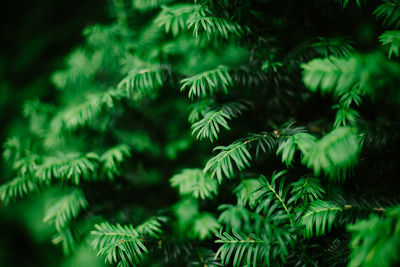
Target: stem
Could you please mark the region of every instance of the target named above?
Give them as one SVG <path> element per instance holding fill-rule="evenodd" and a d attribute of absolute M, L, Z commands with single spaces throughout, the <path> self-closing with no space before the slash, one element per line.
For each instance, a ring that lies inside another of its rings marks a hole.
<path fill-rule="evenodd" d="M 267 185 L 270 191 L 273 192 L 273 193 L 279 201 L 283 207 L 286 213 L 290 216 L 291 214 L 288 209 L 282 198 L 280 196 L 270 184 Z M 291 227 L 292 226 L 294 226 L 294 223 L 292 218 L 290 218 Z"/>

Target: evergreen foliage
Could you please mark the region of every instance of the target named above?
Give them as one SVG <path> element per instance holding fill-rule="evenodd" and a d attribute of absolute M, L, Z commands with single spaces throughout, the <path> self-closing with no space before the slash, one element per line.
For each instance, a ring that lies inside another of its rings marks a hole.
<path fill-rule="evenodd" d="M 389 47 L 388 55 L 389 59 L 394 55 L 397 57 L 399 56 L 400 50 L 399 52 L 400 46 L 400 31 L 385 31 L 379 38 L 380 42 L 384 45 L 388 45 Z"/>
<path fill-rule="evenodd" d="M 196 122 L 192 125 L 192 136 L 197 132 L 197 139 L 209 138 L 212 143 L 214 140 L 214 138 L 217 139 L 220 131 L 220 127 L 230 130 L 227 120 L 241 116 L 242 110 L 246 109 L 245 103 L 237 102 L 230 102 L 232 103 L 227 103 L 216 109 L 207 109 L 204 113 L 204 117 L 200 120 Z"/>
<path fill-rule="evenodd" d="M 387 0 L 377 5 L 374 1 L 348 0 L 303 2 L 295 1 L 198 0 L 194 1 L 152 0 L 110 1 L 110 25 L 93 24 L 84 29 L 84 43 L 67 57 L 64 69 L 55 71 L 51 78 L 56 91 L 54 101 L 33 99 L 24 105 L 25 131 L 4 141 L 4 158 L 16 177 L 0 185 L 0 199 L 6 206 L 15 200 L 56 188 L 61 190 L 61 197 L 48 208 L 44 220 L 55 227 L 54 243 L 61 243 L 65 254 L 71 254 L 86 241 L 91 241 L 93 249 L 110 264 L 117 266 L 371 266 L 394 266 L 400 262 L 400 206 L 396 176 L 399 172 L 399 86 L 400 81 L 399 46 L 400 4 L 399 0 Z M 378 33 L 372 43 L 366 44 L 348 29 L 346 16 L 361 15 L 390 29 Z M 325 30 L 325 24 L 335 28 Z"/>
<path fill-rule="evenodd" d="M 349 230 L 353 235 L 350 245 L 352 249 L 349 266 L 374 266 L 378 265 L 385 266 L 391 266 L 399 260 L 399 254 L 397 253 L 399 245 L 399 207 L 395 207 L 387 210 L 383 218 L 372 214 L 368 219 L 360 221 L 348 227 Z"/>
<path fill-rule="evenodd" d="M 212 96 L 216 89 L 223 89 L 224 93 L 228 93 L 228 86 L 232 84 L 232 79 L 229 74 L 229 69 L 225 67 L 219 66 L 218 68 L 211 70 L 198 74 L 192 77 L 186 78 L 181 81 L 182 85 L 180 90 L 183 91 L 189 86 L 189 97 L 193 98 L 193 96 L 199 96 L 206 97 L 208 94 Z"/>
<path fill-rule="evenodd" d="M 196 198 L 200 198 L 203 199 L 208 198 L 212 198 L 217 192 L 218 186 L 217 182 L 213 179 L 207 174 L 203 174 L 202 169 L 185 169 L 180 173 L 175 175 L 170 179 L 172 187 L 179 187 L 179 195 L 192 195 Z"/>

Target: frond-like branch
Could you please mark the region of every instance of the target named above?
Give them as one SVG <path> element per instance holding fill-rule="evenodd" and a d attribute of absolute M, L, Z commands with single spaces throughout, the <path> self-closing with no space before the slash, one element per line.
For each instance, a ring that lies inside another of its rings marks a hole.
<path fill-rule="evenodd" d="M 300 199 L 306 204 L 323 198 L 324 194 L 326 193 L 325 189 L 321 186 L 319 179 L 307 177 L 308 178 L 302 178 L 296 182 L 293 183 L 291 193 L 293 196 L 295 204 Z"/>
<path fill-rule="evenodd" d="M 217 234 L 218 240 L 214 241 L 217 243 L 222 244 L 222 245 L 218 250 L 215 257 L 221 257 L 221 263 L 225 266 L 229 266 L 231 263 L 233 267 L 245 266 L 251 266 L 255 267 L 259 264 L 269 265 L 269 258 L 271 246 L 270 241 L 264 240 L 260 237 L 254 234 L 246 235 L 232 230 L 232 235 L 226 232 Z"/>
<path fill-rule="evenodd" d="M 400 249 L 400 206 L 399 206 L 386 210 L 384 218 L 376 215 L 371 215 L 368 219 L 359 221 L 357 223 L 348 226 L 348 230 L 351 232 L 352 236 L 350 243 L 351 252 L 349 266 L 351 267 L 366 266 L 364 267 L 382 266 L 386 267 L 393 266 L 400 261 L 399 253 L 397 253 Z"/>
<path fill-rule="evenodd" d="M 355 57 L 338 58 L 330 56 L 332 57 L 321 59 L 315 59 L 305 64 L 301 65 L 303 69 L 303 82 L 310 90 L 315 91 L 320 88 L 322 92 L 333 92 L 339 95 L 346 92 L 359 85 L 360 79 L 357 66 L 358 62 Z"/>
<path fill-rule="evenodd" d="M 94 235 L 94 239 L 92 245 L 98 251 L 98 255 L 104 255 L 106 258 L 106 262 L 113 263 L 120 263 L 127 265 L 135 265 L 140 264 L 148 250 L 144 245 L 137 230 L 131 225 L 122 226 L 118 224 L 114 225 L 105 222 L 100 224 L 95 225 L 96 230 L 92 231 L 92 235 Z"/>
<path fill-rule="evenodd" d="M 213 95 L 217 91 L 224 91 L 226 94 L 228 91 L 228 87 L 233 85 L 232 80 L 229 71 L 230 69 L 226 67 L 220 66 L 218 68 L 201 73 L 191 77 L 186 78 L 181 81 L 181 91 L 185 91 L 188 86 L 189 92 L 188 94 L 191 99 L 195 96 L 200 97 L 205 97 L 208 95 Z"/>
<path fill-rule="evenodd" d="M 57 124 L 61 123 L 69 129 L 75 129 L 81 126 L 86 125 L 97 118 L 103 110 L 114 108 L 117 102 L 121 99 L 127 97 L 126 93 L 121 90 L 116 90 L 112 89 L 102 92 L 94 93 L 86 95 L 86 100 L 80 104 L 71 106 L 61 111 L 58 115 L 53 118 L 52 124 Z"/>
<path fill-rule="evenodd" d="M 78 216 L 80 212 L 86 209 L 88 205 L 88 203 L 81 189 L 74 189 L 63 197 L 47 210 L 44 221 L 55 225 L 56 229 L 59 231 L 67 225 L 70 221 Z"/>
<path fill-rule="evenodd" d="M 54 85 L 58 88 L 63 89 L 69 86 L 80 86 L 86 82 L 93 77 L 96 72 L 97 72 L 101 62 L 101 53 L 96 53 L 90 54 L 86 51 L 82 49 L 77 49 L 68 56 L 67 63 L 67 69 L 63 70 L 56 71 L 51 78 Z"/>
<path fill-rule="evenodd" d="M 127 158 L 131 156 L 130 150 L 129 146 L 125 145 L 126 144 L 122 144 L 117 146 L 116 146 L 109 149 L 100 156 L 100 160 L 102 164 L 102 171 L 109 179 L 113 179 L 115 175 L 120 175 L 120 166 L 123 161 Z"/>
<path fill-rule="evenodd" d="M 216 218 L 211 213 L 203 212 L 199 214 L 198 214 L 194 221 L 193 227 L 192 230 L 192 236 L 201 240 L 207 239 L 211 237 L 218 232 L 218 231 L 221 227 Z"/>
<path fill-rule="evenodd" d="M 260 188 L 260 180 L 258 179 L 244 179 L 233 191 L 233 193 L 235 193 L 237 197 L 239 205 L 244 206 L 248 204 L 253 203 L 254 196 L 254 192 L 259 188 Z"/>
<path fill-rule="evenodd" d="M 345 57 L 350 55 L 354 50 L 353 46 L 354 42 L 344 38 L 328 38 L 318 37 L 318 41 L 313 43 L 311 46 L 322 56 L 325 57 L 331 56 L 340 57 Z"/>
<path fill-rule="evenodd" d="M 260 186 L 254 193 L 254 201 L 253 205 L 256 205 L 257 212 L 262 212 L 265 216 L 270 217 L 274 216 L 281 217 L 287 217 L 291 225 L 294 224 L 291 217 L 291 211 L 292 207 L 289 205 L 287 197 L 288 193 L 289 187 L 285 186 L 285 180 L 284 175 L 287 171 L 282 171 L 278 173 L 274 172 L 271 177 L 271 182 L 264 176 L 260 176 Z M 277 185 L 278 179 L 279 181 L 279 185 Z"/>
<path fill-rule="evenodd" d="M 176 4 L 171 6 L 162 6 L 162 10 L 155 20 L 155 23 L 161 27 L 164 27 L 166 33 L 172 32 L 172 36 L 177 36 L 180 32 L 187 28 L 187 21 L 189 21 L 191 17 L 196 16 L 200 10 L 201 7 L 199 5 L 187 4 Z"/>
<path fill-rule="evenodd" d="M 321 170 L 327 174 L 333 179 L 338 179 L 345 178 L 348 173 L 353 170 L 354 166 L 358 162 L 358 158 L 361 148 L 361 140 L 356 128 L 346 127 L 338 127 L 319 140 L 307 133 L 298 133 L 281 143 L 277 151 L 277 154 L 282 153 L 282 161 L 290 166 L 294 157 L 295 150 L 298 149 L 302 152 L 302 163 L 313 168 L 315 174 L 320 176 Z"/>
<path fill-rule="evenodd" d="M 133 70 L 119 83 L 118 88 L 123 88 L 127 91 L 128 95 L 134 98 L 139 98 L 143 96 L 151 95 L 157 89 L 163 86 L 162 72 L 159 66 L 154 67 L 140 70 L 141 71 Z"/>
<path fill-rule="evenodd" d="M 156 216 L 158 217 L 153 217 L 147 220 L 143 223 L 137 226 L 136 229 L 138 233 L 142 236 L 146 236 L 158 239 L 163 232 L 162 227 L 161 229 L 162 223 L 165 223 L 168 219 L 167 217 L 161 216 Z"/>
<path fill-rule="evenodd" d="M 398 0 L 385 0 L 384 3 L 377 7 L 373 14 L 378 18 L 376 19 L 382 20 L 383 25 L 387 27 L 395 26 L 393 27 L 398 28 L 400 27 L 400 4 Z"/>
<path fill-rule="evenodd" d="M 341 105 L 335 105 L 333 108 L 337 109 L 336 115 L 335 117 L 334 128 L 337 128 L 343 126 L 347 126 L 356 125 L 356 124 L 360 118 L 360 115 L 358 111 L 350 107 L 346 107 Z"/>
<path fill-rule="evenodd" d="M 27 176 L 17 177 L 5 183 L 0 186 L 0 198 L 3 203 L 7 205 L 13 200 L 19 197 L 23 197 L 33 192 L 37 192 L 42 184 L 42 181 L 36 179 L 26 175 Z"/>
<path fill-rule="evenodd" d="M 214 148 L 214 150 L 221 150 L 218 154 L 209 160 L 204 168 L 203 172 L 210 172 L 212 177 L 216 177 L 221 183 L 223 176 L 231 179 L 234 175 L 234 163 L 239 171 L 251 166 L 249 161 L 253 158 L 249 151 L 249 150 L 253 144 L 256 149 L 256 157 L 261 149 L 264 152 L 271 152 L 275 150 L 281 140 L 286 138 L 291 135 L 305 131 L 303 127 L 292 127 L 293 123 L 286 127 L 275 131 L 271 133 L 266 132 L 262 132 L 258 134 L 251 134 L 249 137 L 237 140 L 228 146 L 219 146 Z"/>
<path fill-rule="evenodd" d="M 250 32 L 250 28 L 246 26 L 243 26 L 235 22 L 227 20 L 227 19 L 210 16 L 203 15 L 199 14 L 200 15 L 192 17 L 188 21 L 188 27 L 189 29 L 193 28 L 193 33 L 196 38 L 199 38 L 199 31 L 203 31 L 207 34 L 208 40 L 215 36 L 220 36 L 223 38 L 227 39 L 234 35 L 240 37 L 246 34 L 246 33 Z"/>
<path fill-rule="evenodd" d="M 244 206 L 240 205 L 223 204 L 218 207 L 218 210 L 221 210 L 222 212 L 217 220 L 225 225 L 226 225 L 227 229 L 233 229 L 238 231 L 241 230 L 249 230 L 250 226 L 250 220 L 251 212 L 247 210 Z"/>
<path fill-rule="evenodd" d="M 298 133 L 289 138 L 284 142 L 282 142 L 278 149 L 277 154 L 282 153 L 283 162 L 284 162 L 289 166 L 292 160 L 293 160 L 294 150 L 297 146 L 300 151 L 304 153 L 308 153 L 308 151 L 310 151 L 317 140 L 318 139 L 314 136 L 310 134 L 306 133 Z"/>
<path fill-rule="evenodd" d="M 317 201 L 311 202 L 310 206 L 303 216 L 302 216 L 300 220 L 300 224 L 304 226 L 304 233 L 305 237 L 310 238 L 310 237 L 323 235 L 327 232 L 331 230 L 333 226 L 336 221 L 337 215 L 338 213 L 343 211 L 343 207 L 328 201 L 318 200 Z"/>
<path fill-rule="evenodd" d="M 358 161 L 358 157 L 361 149 L 361 141 L 357 129 L 348 127 L 340 127 L 335 129 L 316 142 L 309 151 L 305 153 L 303 152 L 302 162 L 308 166 L 313 168 L 316 175 L 320 174 L 322 170 L 332 178 L 337 179 L 345 178 L 349 172 L 351 172 Z"/>
<path fill-rule="evenodd" d="M 253 138 L 245 141 L 243 140 L 239 140 L 226 147 L 223 146 L 219 146 L 213 149 L 221 151 L 215 156 L 208 161 L 203 171 L 205 173 L 210 172 L 212 177 L 216 176 L 219 182 L 221 182 L 224 174 L 227 178 L 232 178 L 234 175 L 234 171 L 233 164 L 234 162 L 239 171 L 243 170 L 246 166 L 250 168 L 250 161 L 252 157 L 247 147 L 250 142 L 257 141 Z"/>
<path fill-rule="evenodd" d="M 343 58 L 339 58 L 331 56 L 327 58 L 319 59 L 321 58 L 314 59 L 306 63 L 301 64 L 303 71 L 303 82 L 312 92 L 320 89 L 322 93 L 331 93 L 336 96 L 341 96 L 349 92 L 353 91 L 361 96 L 368 94 L 372 95 L 376 92 L 377 88 L 381 88 L 384 85 L 391 86 L 393 79 L 397 79 L 400 66 L 391 61 L 389 61 L 380 53 L 372 53 L 368 54 L 354 54 Z"/>
<path fill-rule="evenodd" d="M 398 30 L 396 31 L 388 31 L 384 32 L 380 37 L 379 35 L 379 40 L 382 44 L 383 45 L 389 46 L 388 58 L 390 59 L 392 55 L 395 55 L 397 58 L 400 54 L 400 31 Z"/>
<path fill-rule="evenodd" d="M 83 154 L 79 153 L 73 153 L 65 155 L 56 157 L 48 157 L 44 159 L 44 163 L 37 168 L 34 175 L 43 181 L 47 182 L 53 179 L 61 179 L 70 181 L 76 184 L 79 184 L 80 179 L 85 179 L 87 180 L 91 178 L 91 174 L 95 171 L 98 163 L 98 157 L 96 154 L 92 153 Z"/>
<path fill-rule="evenodd" d="M 241 115 L 242 111 L 246 109 L 245 103 L 237 102 L 233 102 L 222 105 L 220 108 L 214 110 L 210 110 L 205 113 L 203 119 L 197 122 L 192 125 L 192 136 L 197 132 L 196 138 L 199 139 L 209 138 L 212 142 L 218 139 L 218 135 L 220 131 L 220 126 L 230 131 L 230 127 L 228 125 L 228 121 Z"/>
<path fill-rule="evenodd" d="M 192 195 L 196 198 L 200 198 L 203 199 L 208 198 L 212 198 L 215 193 L 216 195 L 218 188 L 218 184 L 215 180 L 211 178 L 209 174 L 204 174 L 201 169 L 183 169 L 180 173 L 173 176 L 170 180 L 172 187 L 178 187 L 180 195 Z"/>

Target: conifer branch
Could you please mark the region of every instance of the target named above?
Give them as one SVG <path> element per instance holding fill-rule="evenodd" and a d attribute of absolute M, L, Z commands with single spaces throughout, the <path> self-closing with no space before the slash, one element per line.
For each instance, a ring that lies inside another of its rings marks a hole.
<path fill-rule="evenodd" d="M 161 69 L 159 66 L 152 67 L 154 68 L 143 69 L 139 71 L 135 70 L 131 71 L 128 76 L 127 76 L 119 83 L 118 88 L 123 88 L 127 91 L 128 95 L 135 98 L 143 96 L 151 95 L 157 89 L 163 86 L 163 81 Z"/>
<path fill-rule="evenodd" d="M 199 139 L 209 138 L 211 142 L 218 139 L 218 135 L 220 131 L 220 126 L 230 131 L 230 127 L 228 125 L 228 121 L 241 115 L 242 111 L 246 109 L 245 102 L 232 102 L 230 103 L 224 104 L 220 107 L 216 109 L 211 109 L 205 112 L 203 119 L 200 120 L 192 125 L 192 135 L 197 134 L 196 138 Z"/>
<path fill-rule="evenodd" d="M 106 151 L 100 156 L 100 160 L 102 163 L 102 171 L 109 179 L 113 180 L 113 179 L 115 175 L 119 175 L 121 174 L 120 170 L 120 166 L 123 161 L 127 158 L 131 156 L 130 149 L 126 144 L 122 144 L 111 148 Z"/>
<path fill-rule="evenodd" d="M 258 139 L 252 138 L 244 141 L 239 140 L 226 147 L 222 146 L 219 146 L 213 149 L 222 151 L 208 161 L 203 171 L 205 173 L 210 172 L 212 177 L 216 176 L 219 182 L 222 182 L 223 175 L 231 179 L 234 175 L 233 162 L 235 163 L 239 171 L 243 170 L 246 166 L 250 168 L 250 161 L 252 157 L 248 150 L 246 146 L 250 143 L 255 141 Z"/>
<path fill-rule="evenodd" d="M 65 125 L 66 128 L 71 129 L 75 129 L 79 127 L 84 126 L 98 118 L 103 111 L 107 109 L 109 110 L 113 109 L 120 100 L 127 97 L 127 95 L 124 91 L 120 90 L 111 89 L 106 91 L 96 93 L 88 94 L 85 101 L 78 105 L 74 105 L 66 108 L 53 118 L 52 126 L 60 125 Z M 60 130 L 58 126 L 53 130 Z"/>
<path fill-rule="evenodd" d="M 241 25 L 232 21 L 222 18 L 211 16 L 202 15 L 198 15 L 193 17 L 188 20 L 188 27 L 189 29 L 193 28 L 193 33 L 196 38 L 199 38 L 199 34 L 200 30 L 205 32 L 207 34 L 208 40 L 215 36 L 219 36 L 225 39 L 227 39 L 233 35 L 237 37 L 241 37 L 247 33 L 251 32 L 249 27 Z"/>
<path fill-rule="evenodd" d="M 17 177 L 5 183 L 0 186 L 0 199 L 6 206 L 13 200 L 19 197 L 22 198 L 33 192 L 37 192 L 40 188 L 43 183 L 41 181 L 31 177 L 28 175 L 26 175 L 21 177 Z"/>
<path fill-rule="evenodd" d="M 387 46 L 389 47 L 388 56 L 389 59 L 391 59 L 392 55 L 396 56 L 397 58 L 400 54 L 400 31 L 398 30 L 396 31 L 387 31 L 383 33 L 383 34 L 379 36 L 379 41 L 383 44 L 381 45 Z"/>
<path fill-rule="evenodd" d="M 206 212 L 202 212 L 197 215 L 194 221 L 192 231 L 191 233 L 193 237 L 197 238 L 201 240 L 208 239 L 217 233 L 218 231 L 221 227 L 216 218 L 210 213 Z"/>
<path fill-rule="evenodd" d="M 354 42 L 351 41 L 345 38 L 329 38 L 317 37 L 318 41 L 315 42 L 311 45 L 321 56 L 326 57 L 332 56 L 339 57 L 346 57 L 350 55 L 354 50 Z"/>
<path fill-rule="evenodd" d="M 44 182 L 48 182 L 54 179 L 68 180 L 75 184 L 79 184 L 81 179 L 91 179 L 91 174 L 96 170 L 98 162 L 98 156 L 93 153 L 87 153 L 86 155 L 79 153 L 73 153 L 62 156 L 45 157 L 44 163 L 39 166 L 36 170 L 34 174 L 37 178 L 42 180 Z"/>
<path fill-rule="evenodd" d="M 68 193 L 47 210 L 44 221 L 55 225 L 56 229 L 59 231 L 67 225 L 70 221 L 78 216 L 80 212 L 84 210 L 88 207 L 88 203 L 81 189 L 74 189 Z"/>
<path fill-rule="evenodd" d="M 224 176 L 231 179 L 234 175 L 234 164 L 240 172 L 247 167 L 250 167 L 250 161 L 253 158 L 249 150 L 255 143 L 256 153 L 256 157 L 261 149 L 265 153 L 274 151 L 281 140 L 286 138 L 291 134 L 303 132 L 305 128 L 299 127 L 292 127 L 294 124 L 290 124 L 286 127 L 271 133 L 266 132 L 262 132 L 258 134 L 251 134 L 249 137 L 237 140 L 228 146 L 219 146 L 214 148 L 214 150 L 221 150 L 218 154 L 212 158 L 207 162 L 203 172 L 210 172 L 211 177 L 217 177 L 218 181 L 221 182 Z"/>
<path fill-rule="evenodd" d="M 95 225 L 95 230 L 90 233 L 95 237 L 92 243 L 94 249 L 98 251 L 98 255 L 102 255 L 106 257 L 106 262 L 113 263 L 124 266 L 131 265 L 135 266 L 141 264 L 145 256 L 149 252 L 148 248 L 144 245 L 150 238 L 154 238 L 158 239 L 163 232 L 161 228 L 161 223 L 167 221 L 166 217 L 160 216 L 151 218 L 136 227 L 129 225 L 122 226 L 119 224 L 113 225 L 107 222 Z"/>
<path fill-rule="evenodd" d="M 218 68 L 201 73 L 191 77 L 186 78 L 181 81 L 181 91 L 185 91 L 187 87 L 189 90 L 188 97 L 193 98 L 194 96 L 201 97 L 205 97 L 209 95 L 212 95 L 216 92 L 221 90 L 225 93 L 228 93 L 228 87 L 233 85 L 231 76 L 230 76 L 228 67 L 220 66 Z"/>
<path fill-rule="evenodd" d="M 367 219 L 359 221 L 347 227 L 352 236 L 350 243 L 351 252 L 349 266 L 353 267 L 360 266 L 365 266 L 370 267 L 379 265 L 388 267 L 399 262 L 399 254 L 394 252 L 400 248 L 400 242 L 399 238 L 400 232 L 400 206 L 396 206 L 386 211 L 383 217 L 373 214 Z"/>
<path fill-rule="evenodd" d="M 312 135 L 304 133 L 299 133 L 287 139 L 285 142 L 281 143 L 277 151 L 277 154 L 282 154 L 282 161 L 288 165 L 289 167 L 293 161 L 295 150 L 298 149 L 302 152 L 302 163 L 309 167 L 312 167 L 316 175 L 320 175 L 322 171 L 327 174 L 333 179 L 341 180 L 345 178 L 353 169 L 358 160 L 358 156 L 361 149 L 361 141 L 357 129 L 349 127 L 338 127 L 319 140 L 318 140 Z"/>
<path fill-rule="evenodd" d="M 263 211 L 263 214 L 267 214 L 267 216 L 271 216 L 272 213 L 275 216 L 281 216 L 283 212 L 287 214 L 281 217 L 288 217 L 291 226 L 295 226 L 292 217 L 291 209 L 287 202 L 287 196 L 289 188 L 284 186 L 285 178 L 283 177 L 286 171 L 282 171 L 278 173 L 274 172 L 270 178 L 271 182 L 264 176 L 259 177 L 260 182 L 260 186 L 254 193 L 253 202 L 257 204 L 256 211 L 259 212 Z M 277 186 L 277 181 L 280 179 L 279 186 Z M 283 209 L 284 210 L 279 210 L 278 205 Z"/>
<path fill-rule="evenodd" d="M 204 174 L 201 169 L 184 169 L 179 173 L 173 176 L 170 181 L 172 187 L 178 187 L 179 191 L 179 194 L 183 196 L 188 195 L 192 195 L 196 198 L 200 198 L 203 199 L 208 198 L 212 198 L 216 194 L 218 189 L 218 183 L 207 174 Z"/>
<path fill-rule="evenodd" d="M 233 255 L 232 265 L 235 266 L 233 267 L 246 265 L 255 267 L 257 264 L 257 262 L 261 262 L 265 264 L 268 262 L 268 257 L 265 256 L 268 254 L 269 244 L 256 235 L 252 234 L 248 236 L 237 232 L 232 230 L 233 236 L 227 233 L 223 233 L 217 234 L 218 240 L 214 241 L 217 243 L 221 243 L 223 244 L 218 250 L 215 257 L 220 257 L 222 265 L 228 265 L 231 261 Z M 232 255 L 233 251 L 236 254 Z"/>
<path fill-rule="evenodd" d="M 321 185 L 319 180 L 320 179 L 307 177 L 308 178 L 302 178 L 298 180 L 299 181 L 293 183 L 293 187 L 292 188 L 291 193 L 293 196 L 289 201 L 289 202 L 293 202 L 296 204 L 300 198 L 303 202 L 305 204 L 321 199 L 322 199 L 326 191 Z"/>
<path fill-rule="evenodd" d="M 192 17 L 197 15 L 201 11 L 201 7 L 199 5 L 187 4 L 177 4 L 170 6 L 162 6 L 162 10 L 155 20 L 155 23 L 160 27 L 164 27 L 166 33 L 171 32 L 173 36 L 177 36 L 181 32 L 187 28 L 187 23 Z"/>
<path fill-rule="evenodd" d="M 373 13 L 377 18 L 378 20 L 382 20 L 382 24 L 387 27 L 395 26 L 393 27 L 398 28 L 400 27 L 400 3 L 396 0 L 387 0 L 382 4 L 376 8 L 376 9 Z"/>
<path fill-rule="evenodd" d="M 319 200 L 312 202 L 310 207 L 306 213 L 301 217 L 301 224 L 304 225 L 304 233 L 305 237 L 309 238 L 313 236 L 318 236 L 323 235 L 327 232 L 331 230 L 333 226 L 336 221 L 337 214 L 343 211 L 343 208 L 331 202 L 327 201 Z"/>
<path fill-rule="evenodd" d="M 98 251 L 98 255 L 104 255 L 106 258 L 106 262 L 113 263 L 120 263 L 127 265 L 129 264 L 134 265 L 140 264 L 144 257 L 144 255 L 148 253 L 148 251 L 139 235 L 138 231 L 131 226 L 112 225 L 106 222 L 95 225 L 96 230 L 92 231 L 92 233 L 95 237 L 92 244 L 94 248 Z"/>

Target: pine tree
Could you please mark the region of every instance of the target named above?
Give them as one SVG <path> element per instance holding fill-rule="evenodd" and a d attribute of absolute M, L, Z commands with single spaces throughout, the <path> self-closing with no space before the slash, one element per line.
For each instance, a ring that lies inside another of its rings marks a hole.
<path fill-rule="evenodd" d="M 399 93 L 400 1 L 386 0 L 378 5 L 372 1 L 285 1 L 213 0 L 177 1 L 171 0 L 131 1 L 115 0 L 110 2 L 111 24 L 92 24 L 83 31 L 85 42 L 68 56 L 63 69 L 55 71 L 51 78 L 58 97 L 53 103 L 34 98 L 23 106 L 27 130 L 20 136 L 12 136 L 4 144 L 4 158 L 16 176 L 0 186 L 0 200 L 5 204 L 58 187 L 64 193 L 47 211 L 44 221 L 56 227 L 53 243 L 60 243 L 65 254 L 71 254 L 84 243 L 89 242 L 98 255 L 115 266 L 235 266 L 391 266 L 400 263 L 400 202 L 396 180 L 399 172 Z M 356 27 L 347 25 L 354 16 L 376 23 L 380 36 L 367 43 L 355 35 Z"/>

